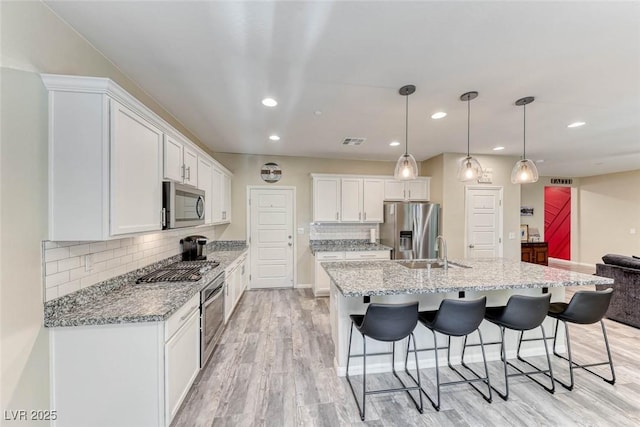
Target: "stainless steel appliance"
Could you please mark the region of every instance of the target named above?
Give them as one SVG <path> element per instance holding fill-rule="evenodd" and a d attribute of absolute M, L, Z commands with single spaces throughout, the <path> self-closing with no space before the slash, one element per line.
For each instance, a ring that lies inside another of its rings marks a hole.
<path fill-rule="evenodd" d="M 384 223 L 380 225 L 380 243 L 392 248 L 391 259 L 437 259 L 436 238 L 439 234 L 440 224 L 440 204 L 426 202 L 384 202 Z"/>
<path fill-rule="evenodd" d="M 168 229 L 200 225 L 204 224 L 205 220 L 204 202 L 205 192 L 190 186 L 178 184 L 173 182 L 163 182 L 163 198 L 162 221 L 163 229 Z"/>
<path fill-rule="evenodd" d="M 200 368 L 204 367 L 214 350 L 217 343 L 224 329 L 224 299 L 225 275 L 222 271 L 218 276 L 209 283 L 201 292 L 201 343 L 200 347 L 201 351 Z"/>
<path fill-rule="evenodd" d="M 206 249 L 207 237 L 199 235 L 191 235 L 193 236 L 188 236 L 180 240 L 182 247 L 182 260 L 185 261 L 206 260 Z"/>
<path fill-rule="evenodd" d="M 200 368 L 204 367 L 213 352 L 218 341 L 224 329 L 224 311 L 225 277 L 224 270 L 207 284 L 200 292 Z M 218 261 L 180 261 L 159 269 L 139 278 L 136 283 L 173 282 L 196 281 L 200 280 L 203 274 L 220 265 Z"/>

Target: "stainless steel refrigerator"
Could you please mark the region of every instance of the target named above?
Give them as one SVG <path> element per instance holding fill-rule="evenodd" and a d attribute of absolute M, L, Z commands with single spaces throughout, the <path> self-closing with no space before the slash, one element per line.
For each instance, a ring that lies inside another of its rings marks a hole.
<path fill-rule="evenodd" d="M 436 238 L 439 234 L 440 226 L 440 204 L 426 202 L 384 202 L 384 222 L 380 227 L 380 243 L 392 248 L 391 259 L 432 259 L 437 258 L 436 243 Z"/>

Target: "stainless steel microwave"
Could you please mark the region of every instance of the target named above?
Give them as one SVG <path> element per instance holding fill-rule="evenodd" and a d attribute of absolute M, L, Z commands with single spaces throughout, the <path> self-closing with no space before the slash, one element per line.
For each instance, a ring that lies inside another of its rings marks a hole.
<path fill-rule="evenodd" d="M 205 192 L 190 186 L 183 185 L 172 182 L 163 182 L 163 200 L 162 221 L 163 229 L 169 229 L 201 225 L 205 223 L 205 211 L 204 207 L 205 197 Z"/>

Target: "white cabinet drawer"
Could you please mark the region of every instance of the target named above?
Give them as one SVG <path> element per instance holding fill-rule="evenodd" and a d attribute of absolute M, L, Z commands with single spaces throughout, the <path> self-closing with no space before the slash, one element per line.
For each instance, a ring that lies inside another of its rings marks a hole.
<path fill-rule="evenodd" d="M 180 328 L 187 320 L 189 318 L 193 311 L 199 309 L 200 299 L 200 294 L 198 293 L 195 295 L 166 321 L 165 330 L 165 341 L 168 341 Z"/>
<path fill-rule="evenodd" d="M 341 260 L 345 259 L 345 253 L 343 252 L 320 252 L 316 253 L 316 259 L 320 261 Z"/>
<path fill-rule="evenodd" d="M 346 252 L 344 257 L 348 260 L 365 259 L 375 259 L 382 260 L 389 259 L 390 255 L 389 251 L 364 251 L 360 252 Z"/>

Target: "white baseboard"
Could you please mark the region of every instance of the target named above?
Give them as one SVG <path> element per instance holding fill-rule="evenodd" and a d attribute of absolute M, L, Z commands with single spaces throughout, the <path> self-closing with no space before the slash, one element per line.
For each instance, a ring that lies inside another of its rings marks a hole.
<path fill-rule="evenodd" d="M 312 288 L 312 284 L 296 284 L 294 287 L 294 288 L 299 289 L 308 288 Z"/>

